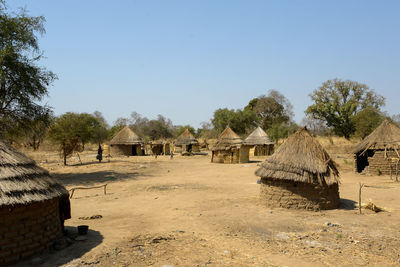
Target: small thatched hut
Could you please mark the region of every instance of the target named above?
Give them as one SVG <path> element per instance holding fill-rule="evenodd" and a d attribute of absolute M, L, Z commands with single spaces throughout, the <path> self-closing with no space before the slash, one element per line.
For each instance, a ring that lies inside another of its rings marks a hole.
<path fill-rule="evenodd" d="M 140 156 L 144 155 L 144 144 L 141 138 L 127 126 L 120 131 L 116 134 L 110 142 L 110 155 L 136 156 Z"/>
<path fill-rule="evenodd" d="M 198 141 L 187 128 L 176 140 L 174 145 L 175 147 L 175 152 L 188 153 L 195 152 L 199 152 L 200 150 L 199 142 Z"/>
<path fill-rule="evenodd" d="M 339 173 L 336 165 L 317 140 L 313 138 L 304 127 L 288 138 L 276 151 L 272 156 L 268 157 L 255 174 L 261 177 L 260 197 L 265 204 L 270 207 L 278 207 L 313 210 L 334 208 L 338 207 L 339 203 L 338 177 Z"/>
<path fill-rule="evenodd" d="M 155 140 L 157 141 L 153 141 L 149 142 L 151 153 L 154 155 L 170 155 L 170 144 L 168 141 L 160 140 Z"/>
<path fill-rule="evenodd" d="M 267 156 L 273 154 L 274 148 L 274 143 L 269 137 L 265 131 L 260 127 L 257 127 L 244 141 L 243 143 L 247 145 L 254 146 L 254 156 Z"/>
<path fill-rule="evenodd" d="M 68 191 L 63 186 L 50 176 L 48 172 L 35 164 L 35 162 L 13 148 L 0 141 L 0 266 L 4 266 L 34 254 L 47 248 L 61 235 L 60 207 L 60 199 L 63 197 L 68 197 Z"/>
<path fill-rule="evenodd" d="M 221 134 L 219 138 L 215 144 L 212 149 L 212 155 L 211 162 L 218 163 L 244 163 L 249 162 L 249 151 L 252 146 L 244 145 L 242 139 L 228 126 Z"/>
<path fill-rule="evenodd" d="M 355 146 L 354 151 L 354 168 L 355 172 L 362 173 L 362 172 L 372 174 L 390 174 L 396 172 L 396 164 L 399 160 L 400 136 L 400 128 L 394 124 L 387 120 L 386 120 L 368 136 Z"/>

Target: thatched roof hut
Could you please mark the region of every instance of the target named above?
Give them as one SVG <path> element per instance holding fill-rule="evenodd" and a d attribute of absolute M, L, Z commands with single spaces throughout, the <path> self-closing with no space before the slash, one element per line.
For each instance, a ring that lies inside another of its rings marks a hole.
<path fill-rule="evenodd" d="M 277 206 L 289 208 L 324 209 L 337 207 L 339 203 L 338 181 L 339 173 L 335 163 L 321 145 L 309 133 L 306 128 L 302 128 L 292 135 L 278 148 L 274 154 L 265 160 L 255 174 L 261 177 L 261 197 L 270 206 Z M 276 195 L 282 196 L 276 199 Z"/>
<path fill-rule="evenodd" d="M 252 145 L 273 145 L 274 143 L 269 137 L 265 131 L 260 127 L 258 126 L 244 141 L 243 143 L 245 144 Z"/>
<path fill-rule="evenodd" d="M 176 140 L 174 146 L 175 144 L 175 150 L 176 152 L 180 152 L 184 155 L 191 155 L 191 152 L 199 152 L 200 150 L 200 146 L 198 141 L 187 128 Z"/>
<path fill-rule="evenodd" d="M 375 150 L 376 149 L 400 149 L 400 128 L 398 127 L 387 119 L 385 119 L 373 132 L 356 145 L 354 149 L 354 153 L 358 153 L 362 154 L 369 149 Z"/>
<path fill-rule="evenodd" d="M 150 153 L 153 155 L 170 155 L 170 142 L 166 140 L 156 140 L 148 142 L 149 150 L 150 148 Z"/>
<path fill-rule="evenodd" d="M 273 153 L 274 147 L 274 143 L 269 137 L 265 131 L 260 127 L 258 127 L 244 140 L 243 144 L 254 146 L 254 156 L 263 156 L 270 155 Z"/>
<path fill-rule="evenodd" d="M 132 130 L 127 126 L 126 126 L 114 136 L 110 142 L 111 145 L 128 145 L 143 144 L 143 142 L 141 138 Z"/>
<path fill-rule="evenodd" d="M 389 174 L 394 171 L 394 165 L 391 164 L 392 159 L 399 159 L 400 139 L 400 128 L 393 123 L 386 119 L 374 131 L 355 146 L 353 152 L 355 156 L 355 163 L 354 168 L 356 172 L 361 172 L 365 171 L 371 174 Z"/>
<path fill-rule="evenodd" d="M 188 145 L 192 144 L 193 145 L 199 145 L 199 143 L 198 141 L 189 130 L 188 128 L 176 139 L 175 144 L 177 146 Z"/>
<path fill-rule="evenodd" d="M 126 125 L 122 130 L 115 135 L 110 142 L 110 151 L 111 155 L 120 155 L 129 156 L 144 155 L 144 144 L 141 138 L 132 130 Z"/>
<path fill-rule="evenodd" d="M 49 175 L 48 171 L 36 165 L 36 163 L 32 160 L 12 147 L 0 141 L 0 207 L 5 206 L 21 204 L 28 204 L 33 202 L 49 200 L 68 193 L 64 186 Z"/>
<path fill-rule="evenodd" d="M 68 196 L 68 192 L 65 187 L 49 175 L 47 171 L 36 165 L 34 161 L 30 159 L 12 147 L 0 141 L 0 235 L 2 238 L 2 246 L 0 246 L 0 265 L 2 266 L 31 255 L 50 246 L 61 233 L 61 225 L 59 215 L 59 200 L 63 197 Z M 11 250 L 10 247 L 17 247 L 19 250 Z"/>
<path fill-rule="evenodd" d="M 239 148 L 243 143 L 243 141 L 228 125 L 221 134 L 212 149 L 213 150 L 228 150 L 232 148 Z"/>
<path fill-rule="evenodd" d="M 218 163 L 245 163 L 249 161 L 249 151 L 251 146 L 247 145 L 244 145 L 242 139 L 228 126 L 221 134 L 219 138 L 215 144 L 212 148 L 212 155 L 211 162 Z"/>

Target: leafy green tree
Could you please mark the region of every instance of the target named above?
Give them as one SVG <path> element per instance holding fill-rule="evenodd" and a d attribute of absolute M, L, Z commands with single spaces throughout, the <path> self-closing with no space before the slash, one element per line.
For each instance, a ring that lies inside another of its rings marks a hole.
<path fill-rule="evenodd" d="M 378 110 L 372 107 L 366 107 L 359 112 L 354 116 L 352 117 L 352 121 L 355 126 L 355 131 L 354 135 L 363 139 L 367 136 L 381 124 L 386 117 L 383 113 Z"/>
<path fill-rule="evenodd" d="M 80 152 L 84 150 L 86 144 L 90 142 L 99 144 L 106 139 L 107 130 L 98 118 L 91 114 L 85 113 L 76 113 L 68 112 L 56 118 L 54 123 L 49 130 L 49 139 L 59 146 L 60 154 L 64 159 L 64 163 L 66 166 L 66 159 L 75 152 Z"/>
<path fill-rule="evenodd" d="M 292 106 L 291 104 L 282 94 L 275 90 L 270 90 L 268 95 L 262 95 L 257 98 L 252 99 L 249 103 L 245 108 L 245 110 L 252 110 L 257 116 L 261 124 L 262 128 L 269 129 L 272 125 L 276 124 L 289 123 L 293 115 Z"/>
<path fill-rule="evenodd" d="M 176 126 L 173 132 L 173 135 L 175 138 L 179 136 L 188 128 L 191 133 L 195 136 L 196 136 L 196 131 L 193 127 L 189 125 L 184 125 L 186 126 Z"/>
<path fill-rule="evenodd" d="M 217 131 L 213 126 L 211 122 L 202 122 L 201 124 L 201 128 L 198 128 L 196 137 L 199 137 L 207 139 L 218 138 L 218 133 Z"/>
<path fill-rule="evenodd" d="M 54 116 L 52 110 L 45 107 L 41 107 L 37 111 L 27 118 L 22 118 L 24 119 L 18 121 L 17 125 L 17 130 L 19 134 L 20 134 L 22 138 L 22 142 L 24 142 L 34 149 L 32 150 L 37 150 L 43 141 L 46 135 L 48 129 L 53 122 Z"/>
<path fill-rule="evenodd" d="M 292 122 L 287 123 L 281 122 L 283 123 L 276 123 L 271 126 L 267 131 L 267 133 L 271 139 L 275 141 L 275 142 L 279 140 L 279 139 L 286 138 L 290 135 L 292 134 L 298 129 L 298 125 L 296 123 Z"/>
<path fill-rule="evenodd" d="M 379 110 L 385 103 L 384 97 L 375 93 L 373 89 L 370 89 L 367 85 L 349 80 L 332 79 L 325 82 L 317 89 L 313 92 L 310 96 L 314 103 L 308 107 L 305 113 L 315 119 L 324 120 L 329 128 L 331 126 L 335 134 L 349 138 L 356 130 L 353 117 L 363 109 L 370 107 Z"/>
<path fill-rule="evenodd" d="M 81 123 L 81 118 L 79 114 L 73 113 L 66 113 L 56 118 L 54 124 L 50 128 L 48 134 L 50 140 L 55 144 L 59 146 L 60 155 L 63 159 L 64 165 L 67 165 L 67 158 L 71 156 L 75 152 L 79 152 L 83 151 L 82 141 L 80 135 L 79 130 Z"/>
<path fill-rule="evenodd" d="M 47 109 L 38 104 L 48 93 L 48 88 L 56 78 L 55 74 L 39 65 L 40 60 L 43 58 L 43 54 L 39 47 L 37 35 L 45 32 L 44 26 L 45 18 L 28 16 L 24 10 L 17 13 L 8 12 L 7 8 L 4 1 L 0 1 L 0 125 L 0 132 L 3 134 L 8 129 L 10 120 L 14 122 L 25 119 L 31 114 L 35 113 L 40 108 Z"/>
<path fill-rule="evenodd" d="M 151 141 L 152 140 L 155 140 L 165 138 L 169 138 L 173 137 L 173 136 L 172 132 L 169 126 L 165 121 L 157 119 L 158 120 L 150 120 L 145 127 L 144 130 L 145 135 L 149 137 Z"/>
<path fill-rule="evenodd" d="M 236 110 L 224 108 L 225 109 L 218 109 L 214 112 L 214 116 L 211 121 L 215 129 L 219 132 L 221 132 L 229 125 L 233 131 L 240 135 L 244 135 L 257 124 L 258 119 L 256 114 L 252 110 L 248 109 L 241 110 L 239 109 Z"/>

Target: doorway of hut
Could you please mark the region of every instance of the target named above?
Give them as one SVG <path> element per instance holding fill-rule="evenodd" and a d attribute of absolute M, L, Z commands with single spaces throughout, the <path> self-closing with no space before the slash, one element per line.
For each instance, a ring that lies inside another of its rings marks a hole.
<path fill-rule="evenodd" d="M 189 144 L 187 148 L 187 152 L 190 152 L 188 153 L 192 152 L 192 144 Z"/>
<path fill-rule="evenodd" d="M 363 171 L 369 164 L 368 157 L 372 157 L 374 154 L 374 152 L 370 150 L 368 150 L 361 155 L 357 155 L 357 172 L 359 173 L 363 172 Z"/>
<path fill-rule="evenodd" d="M 132 156 L 137 156 L 137 152 L 136 145 L 132 145 Z"/>

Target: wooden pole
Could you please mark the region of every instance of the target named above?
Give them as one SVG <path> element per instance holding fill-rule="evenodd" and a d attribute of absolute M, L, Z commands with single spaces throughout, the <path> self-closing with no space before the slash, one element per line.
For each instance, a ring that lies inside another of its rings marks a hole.
<path fill-rule="evenodd" d="M 79 153 L 77 153 L 78 158 L 81 165 L 82 165 L 82 163 Z"/>
<path fill-rule="evenodd" d="M 362 214 L 362 208 L 361 210 L 362 203 L 361 205 L 362 201 L 361 195 L 362 193 L 362 187 L 364 187 L 364 184 L 360 183 L 359 186 L 359 213 Z"/>
<path fill-rule="evenodd" d="M 398 182 L 398 169 L 399 159 L 397 159 L 396 166 L 396 182 Z"/>

